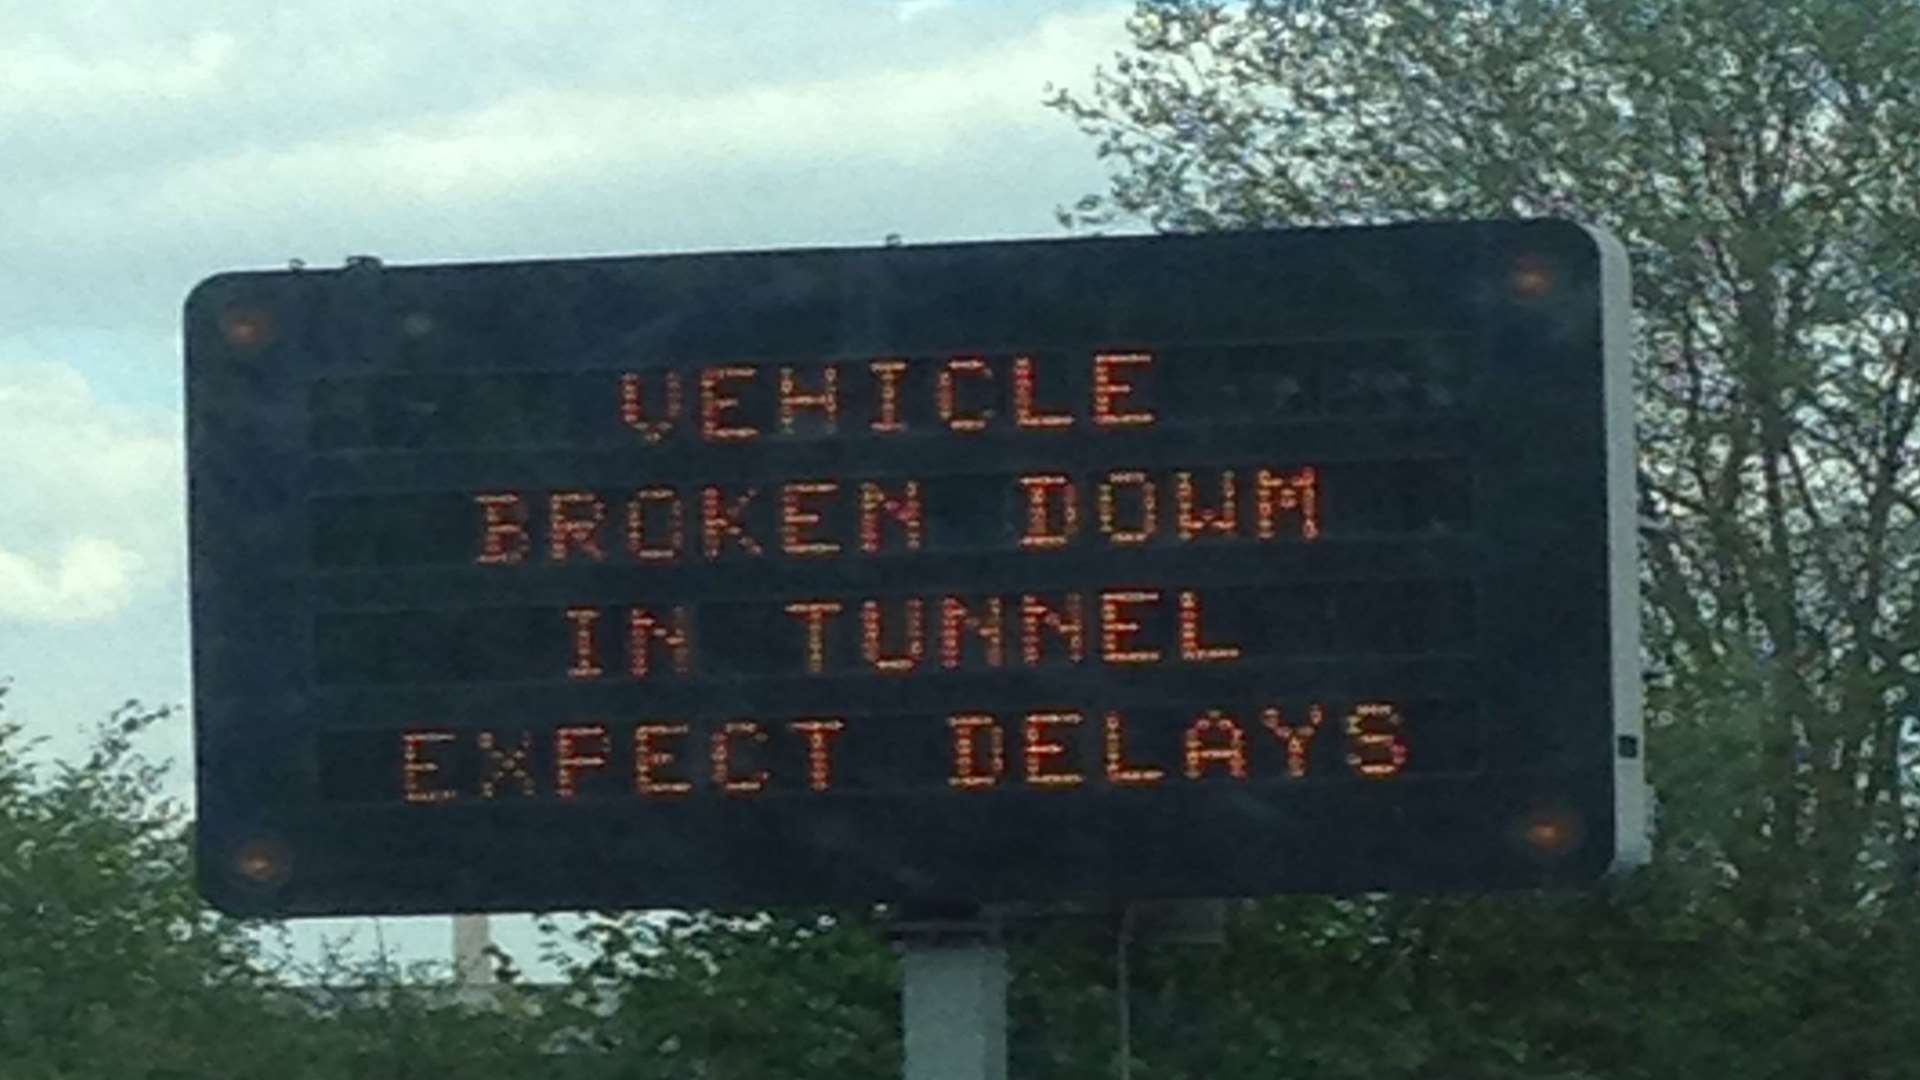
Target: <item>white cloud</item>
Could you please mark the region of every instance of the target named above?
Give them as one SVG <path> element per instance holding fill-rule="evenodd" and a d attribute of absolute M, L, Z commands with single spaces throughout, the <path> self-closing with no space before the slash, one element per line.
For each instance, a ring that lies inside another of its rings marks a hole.
<path fill-rule="evenodd" d="M 184 562 L 183 455 L 177 414 L 165 409 L 137 409 L 100 402 L 79 372 L 60 363 L 0 363 L 0 506 L 7 510 L 0 518 L 0 622 L 85 622 L 112 617 L 143 593 L 178 589 Z"/>
<path fill-rule="evenodd" d="M 181 46 L 153 41 L 140 48 L 118 52 L 82 52 L 62 47 L 45 39 L 29 36 L 0 44 L 0 115 L 53 112 L 56 104 L 70 115 L 74 109 L 88 110 L 161 100 L 179 102 L 208 98 L 219 89 L 234 60 L 236 41 L 230 33 L 203 33 Z"/>
<path fill-rule="evenodd" d="M 810 0 L 771 0 L 745 8 L 551 0 L 479 14 L 451 0 L 395 6 L 376 0 L 290 0 L 269 10 L 231 0 L 124 6 L 109 0 L 64 0 L 0 22 L 0 70 L 21 65 L 0 88 L 6 166 L 0 175 L 0 325 L 34 331 L 55 347 L 10 354 L 61 356 L 59 333 L 106 328 L 156 339 L 177 334 L 179 301 L 193 282 L 218 269 L 280 265 L 293 256 L 321 266 L 357 251 L 409 262 L 865 242 L 896 232 L 912 240 L 977 239 L 1053 232 L 1052 209 L 1104 184 L 1086 138 L 1040 103 L 1047 83 L 1077 83 L 1125 43 L 1124 0 L 1030 0 L 1030 4 L 971 3 L 902 23 L 897 0 L 819 6 Z M 130 88 L 149 74 L 158 90 L 146 96 Z M 95 72 L 103 82 L 69 91 Z"/>
<path fill-rule="evenodd" d="M 896 14 L 901 22 L 909 22 L 920 17 L 952 8 L 956 0 L 900 0 L 896 7 Z"/>
<path fill-rule="evenodd" d="M 148 174 L 108 176 L 40 194 L 38 212 L 22 222 L 14 240 L 52 248 L 99 231 L 139 223 L 140 231 L 176 242 L 196 233 L 310 219 L 347 198 L 356 206 L 415 206 L 430 213 L 544 189 L 558 199 L 606 198 L 608 187 L 641 196 L 656 183 L 712 172 L 770 169 L 801 180 L 821 161 L 846 163 L 834 185 L 883 188 L 886 167 L 931 165 L 944 157 L 969 158 L 984 136 L 1048 130 L 1068 135 L 1065 123 L 1039 105 L 1044 85 L 1082 76 L 1120 44 L 1125 32 L 1113 9 L 1103 7 L 1047 17 L 985 49 L 918 66 L 871 58 L 838 73 L 809 79 L 747 80 L 729 86 L 677 92 L 645 85 L 568 84 L 520 86 L 462 108 L 372 120 L 358 128 L 316 130 L 309 140 L 239 141 Z M 607 208 L 644 216 L 645 205 Z"/>
<path fill-rule="evenodd" d="M 129 602 L 134 576 L 143 561 L 132 552 L 110 540 L 94 536 L 81 536 L 67 543 L 54 565 L 44 565 L 14 552 L 0 549 L 0 620 L 45 621 L 58 622 L 91 620 L 114 614 Z"/>

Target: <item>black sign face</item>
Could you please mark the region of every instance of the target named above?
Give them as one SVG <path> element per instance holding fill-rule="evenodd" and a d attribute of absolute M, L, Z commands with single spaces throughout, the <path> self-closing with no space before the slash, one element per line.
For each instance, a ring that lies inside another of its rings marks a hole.
<path fill-rule="evenodd" d="M 186 307 L 201 887 L 222 909 L 278 915 L 836 902 L 1252 895 L 1280 891 L 1481 889 L 1582 884 L 1637 856 L 1641 796 L 1624 260 L 1611 240 L 1570 224 L 1535 222 L 541 262 L 226 274 L 197 288 Z"/>

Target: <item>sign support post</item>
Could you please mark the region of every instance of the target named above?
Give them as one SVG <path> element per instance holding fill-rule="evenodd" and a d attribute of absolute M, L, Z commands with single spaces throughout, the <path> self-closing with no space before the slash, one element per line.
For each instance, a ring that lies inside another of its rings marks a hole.
<path fill-rule="evenodd" d="M 1007 958 L 998 921 L 978 911 L 962 914 L 910 912 L 892 931 L 903 974 L 902 1003 L 905 1080 L 1007 1080 L 1006 1019 Z"/>

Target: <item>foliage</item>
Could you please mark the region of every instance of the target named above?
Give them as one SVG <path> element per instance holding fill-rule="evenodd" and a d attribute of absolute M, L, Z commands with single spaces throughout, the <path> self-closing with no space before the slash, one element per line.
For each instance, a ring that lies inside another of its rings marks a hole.
<path fill-rule="evenodd" d="M 203 1059 L 202 1041 L 219 1030 L 186 1016 L 189 1001 L 242 1002 L 249 980 L 243 943 L 233 928 L 205 912 L 187 885 L 178 809 L 150 801 L 159 773 L 131 752 L 133 735 L 165 715 L 128 705 L 100 729 L 92 754 L 83 762 L 62 765 L 43 783 L 26 761 L 18 727 L 0 725 L 0 1037 L 12 1076 L 90 1076 L 93 1063 L 152 1062 L 158 1071 L 171 1059 L 184 1066 Z"/>
<path fill-rule="evenodd" d="M 769 1080 L 806 1077 L 885 1078 L 899 1070 L 898 986 L 894 959 L 865 912 L 603 914 L 585 924 L 574 936 L 589 952 L 585 962 L 564 960 L 557 948 L 552 957 L 568 970 L 570 1025 L 585 1036 L 581 1044 L 622 1065 L 620 1076 L 638 1079 L 691 1076 Z"/>
<path fill-rule="evenodd" d="M 81 761 L 36 767 L 19 728 L 0 716 L 0 1074 L 11 1080 L 68 1080 L 279 1076 L 302 1080 L 451 1075 L 520 1063 L 529 1073 L 544 1060 L 538 1026 L 514 999 L 483 1014 L 442 997 L 402 990 L 400 974 L 376 965 L 331 962 L 318 971 L 291 972 L 269 962 L 256 932 L 207 909 L 194 891 L 184 811 L 160 796 L 165 772 L 134 749 L 140 734 L 174 714 L 129 703 L 98 729 L 91 752 Z"/>
<path fill-rule="evenodd" d="M 1906 0 L 1338 0 L 1234 3 L 1143 0 L 1130 19 L 1134 48 L 1096 75 L 1091 93 L 1056 91 L 1050 102 L 1095 138 L 1112 186 L 1061 213 L 1082 228 L 1141 218 L 1162 231 L 1449 218 L 1564 215 L 1608 226 L 1631 250 L 1642 339 L 1638 376 L 1651 765 L 1662 815 L 1658 863 L 1623 895 L 1565 905 L 1531 898 L 1407 903 L 1372 947 L 1414 963 L 1442 939 L 1448 948 L 1408 990 L 1420 1004 L 1394 1032 L 1429 1035 L 1415 1058 L 1450 1075 L 1543 1075 L 1544 1055 L 1580 1076 L 1702 1071 L 1760 1076 L 1907 1075 L 1916 1048 L 1911 1023 L 1892 1033 L 1875 1018 L 1914 1004 L 1914 771 L 1902 749 L 1920 704 L 1920 185 L 1920 6 Z M 1553 941 L 1576 975 L 1519 996 L 1539 940 Z M 1570 997 L 1593 1015 L 1576 1024 L 1556 997 Z"/>

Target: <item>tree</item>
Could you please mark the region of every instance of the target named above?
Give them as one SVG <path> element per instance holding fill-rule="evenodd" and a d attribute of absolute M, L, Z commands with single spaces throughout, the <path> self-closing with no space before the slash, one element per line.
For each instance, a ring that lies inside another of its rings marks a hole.
<path fill-rule="evenodd" d="M 498 1009 L 476 1012 L 438 995 L 402 989 L 393 974 L 364 963 L 329 965 L 325 980 L 345 993 L 300 988 L 263 950 L 256 929 L 209 911 L 194 890 L 184 808 L 161 797 L 165 771 L 136 752 L 138 736 L 176 714 L 130 702 L 99 727 L 91 752 L 81 761 L 38 767 L 20 730 L 0 716 L 0 1074 L 11 1080 L 150 1080 L 273 1075 L 298 1080 L 524 1073 L 568 1077 L 547 1054 L 554 1025 L 511 995 Z"/>
<path fill-rule="evenodd" d="M 245 945 L 235 927 L 205 912 L 187 884 L 177 809 L 152 800 L 160 772 L 132 753 L 133 736 L 165 715 L 129 704 L 100 729 L 94 749 L 85 760 L 60 766 L 46 783 L 28 763 L 18 727 L 0 723 L 0 1043 L 9 1076 L 89 1076 L 108 1063 L 192 1066 L 218 1041 L 212 1016 L 190 1017 L 198 1002 L 232 1003 L 250 982 Z"/>
<path fill-rule="evenodd" d="M 1910 1070 L 1914 1045 L 1847 1014 L 1912 1000 L 1915 852 L 1912 762 L 1901 749 L 1920 707 L 1920 8 L 1910 0 L 1253 0 L 1243 3 L 1143 0 L 1129 21 L 1134 47 L 1096 75 L 1090 92 L 1056 91 L 1050 102 L 1096 139 L 1112 185 L 1061 214 L 1080 228 L 1137 220 L 1167 231 L 1495 216 L 1569 216 L 1610 227 L 1630 248 L 1642 336 L 1638 367 L 1650 763 L 1662 813 L 1658 864 L 1635 889 L 1642 906 L 1628 941 L 1663 934 L 1729 966 L 1706 1016 L 1733 1017 L 1743 1039 L 1715 1043 L 1763 1075 L 1892 1075 Z M 1423 934 L 1458 935 L 1471 905 L 1430 903 L 1410 913 Z M 1471 948 L 1443 960 L 1456 971 L 1474 966 Z"/>
<path fill-rule="evenodd" d="M 780 1080 L 819 1077 L 881 1080 L 899 1071 L 898 984 L 894 959 L 866 911 L 788 913 L 603 913 L 586 922 L 574 936 L 588 950 L 584 960 L 553 956 L 567 972 L 572 1002 L 564 1020 L 588 1048 L 619 1066 L 616 1075 L 636 1078 L 700 1076 L 720 1080 Z"/>

